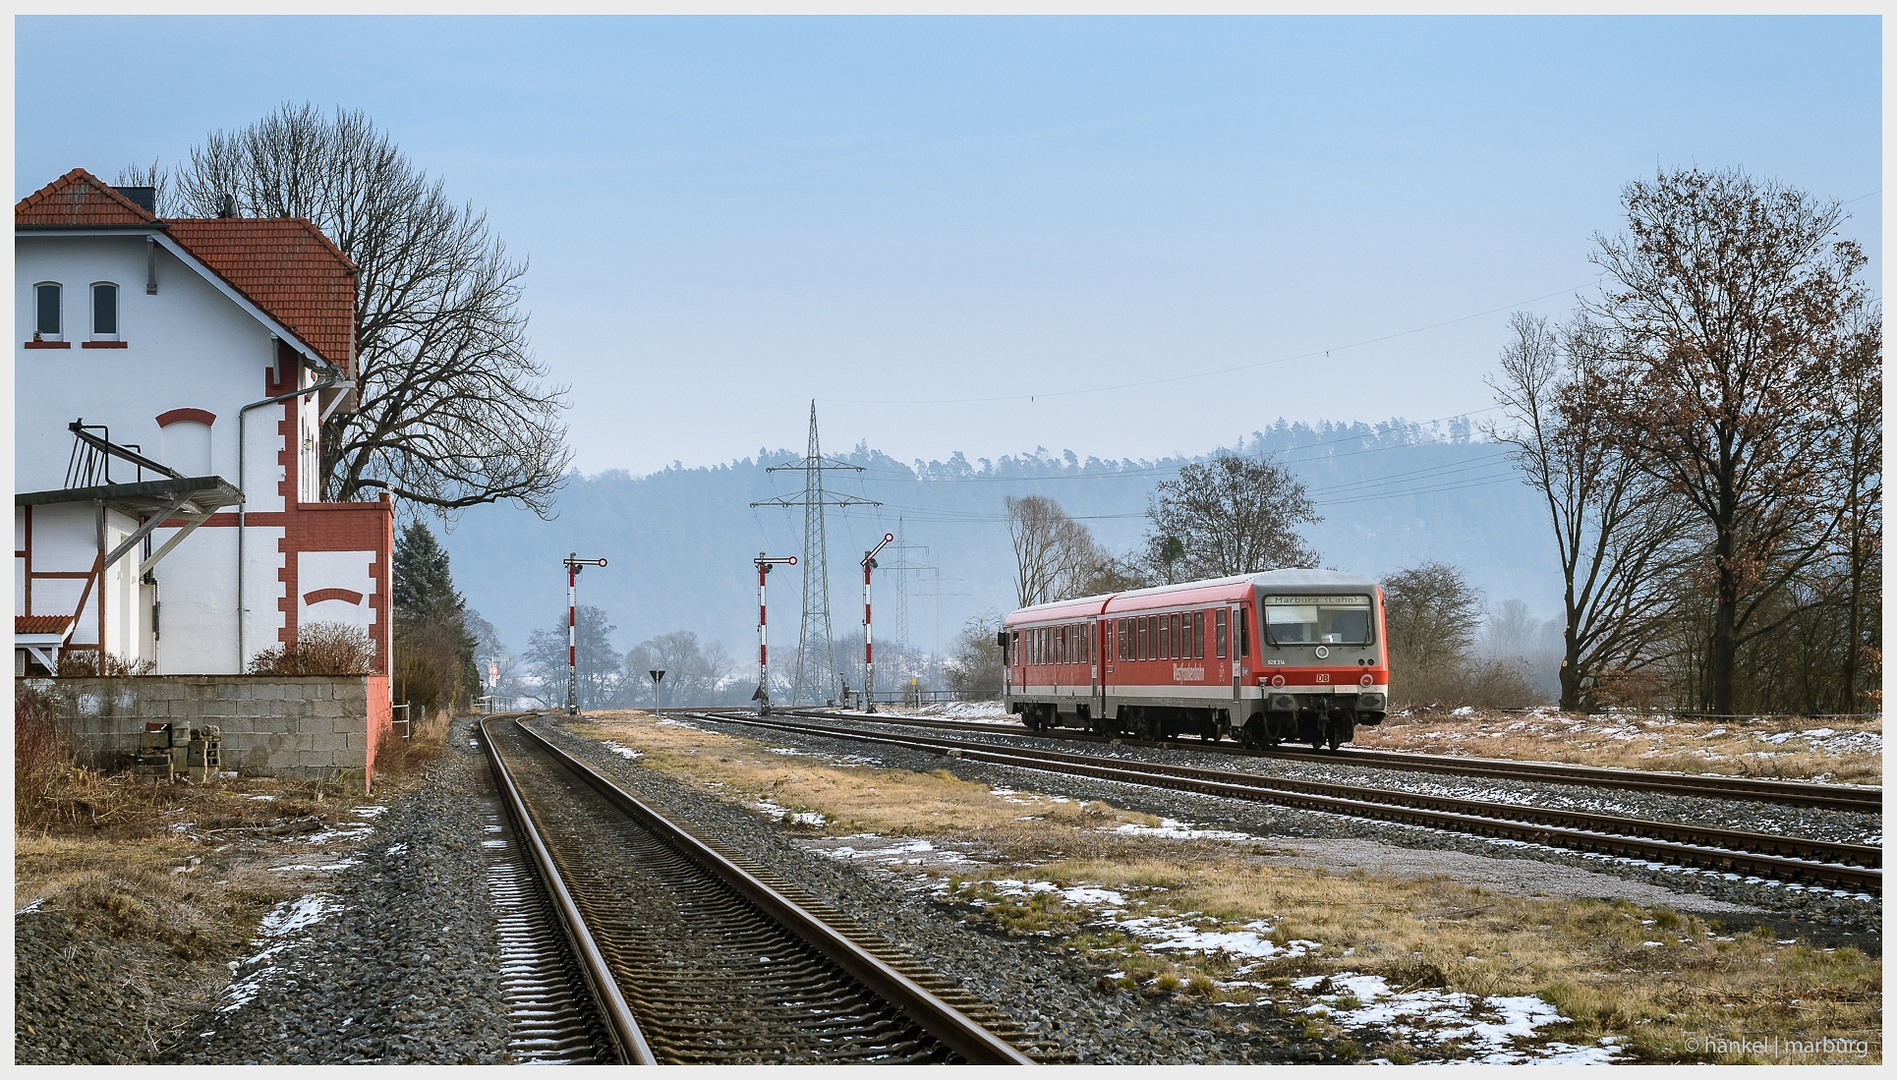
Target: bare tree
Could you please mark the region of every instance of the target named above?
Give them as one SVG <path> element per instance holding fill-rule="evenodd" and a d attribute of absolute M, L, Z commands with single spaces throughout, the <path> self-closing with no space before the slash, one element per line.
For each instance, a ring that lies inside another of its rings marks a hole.
<path fill-rule="evenodd" d="M 720 685 L 733 666 L 732 659 L 720 643 L 702 647 L 694 631 L 676 631 L 651 638 L 634 647 L 625 657 L 625 677 L 629 686 L 651 690 L 650 670 L 666 671 L 660 687 L 664 703 L 682 705 L 712 705 Z M 634 700 L 645 700 L 635 693 Z"/>
<path fill-rule="evenodd" d="M 1430 561 L 1393 573 L 1384 580 L 1385 617 L 1392 667 L 1450 669 L 1458 666 L 1466 659 L 1483 616 L 1482 597 L 1468 583 L 1457 566 Z"/>
<path fill-rule="evenodd" d="M 583 604 L 576 608 L 574 670 L 577 676 L 577 695 L 580 708 L 602 708 L 617 705 L 631 692 L 622 668 L 622 658 L 610 639 L 616 628 L 605 609 Z M 569 671 L 568 630 L 567 612 L 562 611 L 556 623 L 531 632 L 525 659 L 538 681 L 538 692 L 532 695 L 549 706 L 564 702 Z"/>
<path fill-rule="evenodd" d="M 1271 461 L 1224 454 L 1207 463 L 1182 466 L 1178 479 L 1159 483 L 1146 513 L 1152 526 L 1147 549 L 1156 555 L 1179 552 L 1166 562 L 1165 576 L 1184 579 L 1220 577 L 1290 567 L 1316 567 L 1320 558 L 1294 531 L 1298 525 L 1320 521 L 1300 481 Z"/>
<path fill-rule="evenodd" d="M 955 641 L 954 653 L 946 663 L 946 675 L 951 689 L 964 694 L 985 694 L 999 691 L 1003 686 L 1005 669 L 1001 649 L 996 642 L 997 634 L 1002 624 L 1002 617 L 991 608 L 968 619 Z"/>
<path fill-rule="evenodd" d="M 1017 568 L 1017 604 L 1023 607 L 1076 596 L 1093 594 L 1096 589 L 1111 591 L 1122 586 L 1124 574 L 1117 561 L 1096 543 L 1084 525 L 1073 520 L 1055 501 L 1044 496 L 1006 497 L 1004 502 Z"/>
<path fill-rule="evenodd" d="M 1501 355 L 1501 380 L 1488 380 L 1507 420 L 1486 430 L 1491 437 L 1514 446 L 1514 460 L 1543 501 L 1555 539 L 1564 582 L 1563 654 L 1559 668 L 1560 708 L 1574 711 L 1590 706 L 1590 691 L 1603 670 L 1632 671 L 1650 662 L 1649 649 L 1667 630 L 1667 586 L 1681 526 L 1678 504 L 1608 437 L 1599 395 L 1591 384 L 1601 365 L 1599 332 L 1583 317 L 1560 334 L 1543 319 L 1518 312 L 1510 318 L 1511 339 Z"/>
<path fill-rule="evenodd" d="M 562 420 L 565 388 L 542 385 L 549 372 L 529 350 L 519 284 L 527 265 L 512 260 L 471 205 L 457 206 L 362 113 L 338 110 L 328 118 L 310 104 L 284 106 L 241 130 L 212 132 L 174 174 L 134 168 L 124 174 L 157 188 L 183 215 L 216 216 L 230 196 L 243 216 L 308 218 L 357 265 L 358 411 L 338 411 L 322 427 L 322 467 L 325 498 L 355 501 L 382 487 L 445 515 L 469 506 L 512 498 L 546 517 L 570 459 Z"/>
<path fill-rule="evenodd" d="M 1842 505 L 1839 538 L 1840 555 L 1845 569 L 1846 645 L 1840 680 L 1840 711 L 1855 712 L 1862 706 L 1861 685 L 1866 660 L 1875 655 L 1881 643 L 1881 305 L 1869 305 L 1855 322 L 1839 373 L 1836 411 L 1840 421 L 1834 428 L 1833 467 L 1829 473 L 1838 488 L 1837 501 Z"/>
<path fill-rule="evenodd" d="M 1737 169 L 1708 173 L 1690 168 L 1631 184 L 1624 191 L 1628 233 L 1613 238 L 1597 234 L 1593 260 L 1609 276 L 1601 300 L 1583 308 L 1602 327 L 1608 361 L 1598 388 L 1618 446 L 1690 507 L 1712 538 L 1706 585 L 1714 603 L 1709 641 L 1711 707 L 1718 714 L 1733 711 L 1734 662 L 1740 646 L 1803 610 L 1777 602 L 1777 594 L 1827 549 L 1843 511 L 1823 498 L 1837 375 L 1849 347 L 1851 319 L 1865 307 L 1864 256 L 1856 244 L 1835 236 L 1843 214 L 1840 206 L 1776 184 L 1758 184 Z"/>

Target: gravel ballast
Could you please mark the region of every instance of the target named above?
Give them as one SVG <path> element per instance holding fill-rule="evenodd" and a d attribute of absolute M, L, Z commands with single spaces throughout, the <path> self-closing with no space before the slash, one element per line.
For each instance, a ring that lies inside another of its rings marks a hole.
<path fill-rule="evenodd" d="M 16 1013 L 22 1025 L 38 1020 L 31 1040 L 16 1033 L 17 1060 L 234 1064 L 297 1063 L 505 1063 L 512 1060 L 486 848 L 497 806 L 467 719 L 455 723 L 449 749 L 416 792 L 391 799 L 353 853 L 324 863 L 315 884 L 270 912 L 221 995 L 175 1043 L 156 1045 L 135 1021 L 165 989 L 130 983 L 104 952 L 73 958 L 64 923 L 52 912 L 16 913 Z M 838 910 L 1006 1013 L 1041 1042 L 1084 1064 L 1339 1061 L 1336 1048 L 1306 1034 L 1302 1016 L 1266 1005 L 1236 1009 L 1197 1004 L 1183 996 L 1113 993 L 1102 986 L 1108 967 L 1045 938 L 1008 935 L 915 887 L 919 877 L 827 856 L 822 845 L 759 813 L 716 798 L 633 762 L 547 718 L 536 723 L 551 738 L 647 801 Z M 1454 834 L 957 759 L 924 752 L 696 720 L 688 723 L 825 757 L 872 758 L 882 766 L 951 773 L 987 785 L 1111 803 L 1126 809 L 1266 840 L 1272 862 L 1403 876 L 1441 874 L 1505 894 L 1628 900 L 1716 917 L 1729 926 L 1766 925 L 1779 936 L 1881 953 L 1881 901 Z M 1722 801 L 1727 825 L 1861 834 L 1872 825 L 1830 812 L 1757 805 L 1738 812 Z M 1599 796 L 1626 812 L 1685 821 L 1713 813 L 1712 800 L 1613 791 Z M 1363 769 L 1256 759 L 1217 763 L 1318 780 L 1363 775 Z M 1204 766 L 1207 759 L 1187 749 L 1118 747 L 1098 752 Z M 1508 800 L 1555 798 L 1557 785 L 1472 782 Z M 1380 769 L 1379 786 L 1413 786 L 1416 776 Z M 1434 777 L 1421 781 L 1436 791 L 1461 783 Z M 1568 789 L 1558 797 L 1590 800 L 1594 795 Z"/>
<path fill-rule="evenodd" d="M 450 739 L 453 752 L 431 766 L 428 782 L 374 819 L 375 833 L 326 889 L 280 906 L 266 922 L 256 953 L 233 969 L 232 985 L 217 1008 L 160 1060 L 170 1063 L 263 1064 L 370 1063 L 497 1063 L 505 1061 L 508 1023 L 499 988 L 495 921 L 488 897 L 484 848 L 484 765 L 464 738 Z"/>
<path fill-rule="evenodd" d="M 888 766 L 926 770 L 945 768 L 964 779 L 1078 799 L 1104 799 L 1123 808 L 1271 840 L 1358 842 L 1342 850 L 1356 853 L 1339 868 L 1362 865 L 1363 844 L 1420 853 L 1394 860 L 1415 867 L 1414 873 L 1433 873 L 1426 851 L 1458 852 L 1495 863 L 1485 876 L 1500 884 L 1518 876 L 1546 879 L 1548 864 L 1587 874 L 1564 888 L 1561 895 L 1666 904 L 1682 911 L 1703 913 L 1735 926 L 1766 925 L 1782 938 L 1803 937 L 1825 948 L 1847 945 L 1881 956 L 1881 898 L 1871 896 L 1553 848 L 1136 785 L 952 758 L 932 753 L 706 720 L 693 720 L 694 725 L 825 754 L 871 755 Z M 1468 786 L 1518 802 L 1558 805 L 1564 800 L 1587 801 L 1591 808 L 1662 820 L 1724 822 L 1727 828 L 1812 836 L 1848 831 L 1854 841 L 1881 829 L 1872 816 L 1634 791 L 1578 793 L 1572 786 L 1486 779 L 1449 785 L 1439 776 L 1272 759 L 1196 754 L 1184 748 L 1092 744 L 1080 752 L 1160 763 L 1234 769 L 1297 778 L 1445 792 Z M 1297 843 L 1309 865 L 1325 865 L 1323 843 Z M 956 736 L 1004 745 L 1019 740 L 1005 731 Z M 1511 862 L 1542 864 L 1517 876 L 1508 871 Z M 1542 890 L 1508 889 L 1519 896 Z M 1841 829 L 1839 819 L 1858 819 Z"/>

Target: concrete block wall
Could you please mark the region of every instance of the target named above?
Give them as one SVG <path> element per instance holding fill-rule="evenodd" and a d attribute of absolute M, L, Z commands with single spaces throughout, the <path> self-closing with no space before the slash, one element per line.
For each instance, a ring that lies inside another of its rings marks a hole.
<path fill-rule="evenodd" d="M 171 723 L 175 739 L 185 740 L 187 728 L 214 725 L 220 729 L 222 769 L 242 774 L 338 782 L 355 790 L 367 790 L 372 781 L 375 743 L 389 728 L 386 676 L 301 676 L 165 675 L 112 678 L 46 679 L 83 759 L 95 767 L 112 768 L 137 754 L 146 723 Z"/>

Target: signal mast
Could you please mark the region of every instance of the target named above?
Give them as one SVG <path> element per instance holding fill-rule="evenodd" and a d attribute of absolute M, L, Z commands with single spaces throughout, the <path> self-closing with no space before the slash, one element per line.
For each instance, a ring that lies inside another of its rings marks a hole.
<path fill-rule="evenodd" d="M 865 674 L 864 701 L 866 712 L 872 713 L 876 711 L 874 702 L 873 653 L 871 626 L 871 572 L 877 565 L 875 557 L 884 547 L 894 541 L 895 535 L 887 531 L 881 541 L 873 548 L 866 552 L 862 560 L 864 596 Z"/>
<path fill-rule="evenodd" d="M 796 556 L 770 557 L 761 551 L 753 561 L 758 571 L 758 593 L 759 615 L 758 630 L 760 671 L 758 685 L 752 699 L 758 701 L 759 716 L 769 715 L 767 633 L 766 604 L 766 578 L 774 565 L 796 566 L 798 561 Z"/>
<path fill-rule="evenodd" d="M 566 714 L 578 715 L 577 689 L 576 638 L 576 579 L 584 565 L 607 566 L 607 560 L 603 558 L 592 560 L 577 559 L 576 553 L 570 552 L 568 557 L 563 561 L 568 573 L 569 627 L 569 675 L 566 699 Z"/>

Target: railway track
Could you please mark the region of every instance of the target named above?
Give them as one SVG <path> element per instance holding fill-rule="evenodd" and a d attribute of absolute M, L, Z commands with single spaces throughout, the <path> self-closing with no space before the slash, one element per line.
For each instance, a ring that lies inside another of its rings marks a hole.
<path fill-rule="evenodd" d="M 1037 735 L 1086 743 L 1120 742 L 1125 745 L 1181 747 L 1238 756 L 1261 757 L 1438 773 L 1765 802 L 1876 814 L 1882 811 L 1882 788 L 1703 774 L 1656 773 L 1616 768 L 1346 748 L 1334 753 L 1287 748 L 1254 749 L 1227 742 L 1141 740 L 1124 736 L 1107 737 L 1070 728 Z M 1028 733 L 1007 725 L 883 714 L 874 717 L 817 709 L 796 709 L 788 714 L 821 718 L 1008 735 Z M 749 710 L 711 710 L 721 715 L 755 715 Z"/>
<path fill-rule="evenodd" d="M 894 952 L 835 912 L 757 867 L 747 866 L 675 823 L 519 721 L 493 718 L 480 724 L 495 779 L 567 936 L 594 1008 L 610 1035 L 607 1057 L 629 1064 L 904 1063 L 1030 1064 L 1034 1061 L 1001 1035 L 1005 1019 Z"/>
<path fill-rule="evenodd" d="M 761 718 L 727 713 L 699 713 L 707 720 L 899 747 L 971 760 L 1192 792 L 1538 844 L 1567 849 L 1881 894 L 1881 848 L 1639 819 L 1360 787 L 1355 785 L 1281 779 L 1240 772 L 1164 765 L 1030 747 L 983 744 L 826 725 L 804 717 Z"/>

